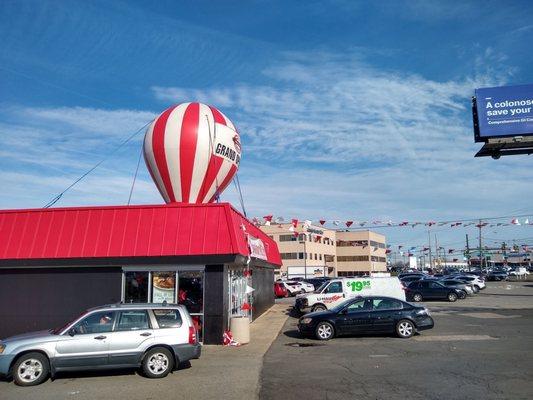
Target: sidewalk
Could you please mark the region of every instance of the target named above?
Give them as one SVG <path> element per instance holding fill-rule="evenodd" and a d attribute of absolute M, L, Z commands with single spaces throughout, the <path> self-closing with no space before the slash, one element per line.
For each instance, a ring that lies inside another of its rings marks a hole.
<path fill-rule="evenodd" d="M 176 373 L 183 377 L 180 393 L 185 399 L 238 399 L 249 400 L 258 398 L 259 390 L 259 381 L 264 355 L 267 351 L 288 318 L 287 311 L 289 307 L 285 304 L 276 304 L 250 325 L 251 340 L 249 344 L 238 347 L 204 346 L 202 357 L 198 360 L 192 360 L 192 368 Z"/>
<path fill-rule="evenodd" d="M 50 380 L 37 387 L 22 388 L 0 380 L 0 391 L 2 400 L 15 399 L 57 400 L 66 399 L 85 400 L 108 399 L 112 398 L 132 400 L 143 399 L 218 399 L 238 399 L 249 400 L 258 398 L 259 390 L 259 381 L 264 355 L 282 328 L 287 318 L 288 304 L 276 304 L 251 324 L 251 343 L 240 347 L 203 346 L 201 359 L 191 361 L 191 366 L 179 370 L 160 380 L 152 380 L 141 377 L 134 373 L 94 373 L 61 378 L 51 382 Z"/>

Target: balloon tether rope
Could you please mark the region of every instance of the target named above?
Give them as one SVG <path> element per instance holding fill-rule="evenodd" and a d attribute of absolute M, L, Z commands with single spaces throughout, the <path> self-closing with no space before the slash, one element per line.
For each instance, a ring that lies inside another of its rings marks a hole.
<path fill-rule="evenodd" d="M 65 189 L 45 205 L 44 204 L 43 208 L 49 208 L 62 198 L 63 195 L 74 186 L 84 178 L 96 169 L 105 161 L 108 159 L 137 135 L 153 121 L 152 119 L 139 129 L 131 135 L 119 145 L 110 153 L 91 168 L 83 174 Z"/>

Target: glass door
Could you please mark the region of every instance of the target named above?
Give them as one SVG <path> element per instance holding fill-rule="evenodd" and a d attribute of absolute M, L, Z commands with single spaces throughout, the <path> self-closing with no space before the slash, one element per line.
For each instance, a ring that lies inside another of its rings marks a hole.
<path fill-rule="evenodd" d="M 186 307 L 190 314 L 197 330 L 199 339 L 201 342 L 203 337 L 203 320 L 204 310 L 203 306 L 204 302 L 204 275 L 203 271 L 180 271 L 178 274 L 178 303 L 182 304 Z"/>

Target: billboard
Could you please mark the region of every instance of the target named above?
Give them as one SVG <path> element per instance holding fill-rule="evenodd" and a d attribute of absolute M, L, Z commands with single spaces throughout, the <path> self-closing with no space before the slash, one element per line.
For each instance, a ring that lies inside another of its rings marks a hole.
<path fill-rule="evenodd" d="M 473 101 L 473 109 L 475 140 L 477 142 L 485 142 L 490 138 L 501 138 L 519 136 L 533 136 L 533 84 L 525 85 L 476 89 Z"/>

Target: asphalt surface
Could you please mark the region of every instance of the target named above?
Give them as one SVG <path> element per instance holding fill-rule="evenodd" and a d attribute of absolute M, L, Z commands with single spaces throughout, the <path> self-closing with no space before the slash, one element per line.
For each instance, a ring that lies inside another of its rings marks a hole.
<path fill-rule="evenodd" d="M 381 399 L 533 399 L 533 283 L 489 283 L 487 289 L 475 296 L 455 303 L 431 302 L 426 303 L 435 321 L 435 328 L 407 340 L 388 336 L 344 337 L 325 342 L 301 338 L 296 329 L 297 319 L 292 317 L 287 320 L 280 334 L 264 357 L 261 379 L 260 399 L 346 399 L 350 398 Z M 292 300 L 283 299 L 282 304 Z"/>

